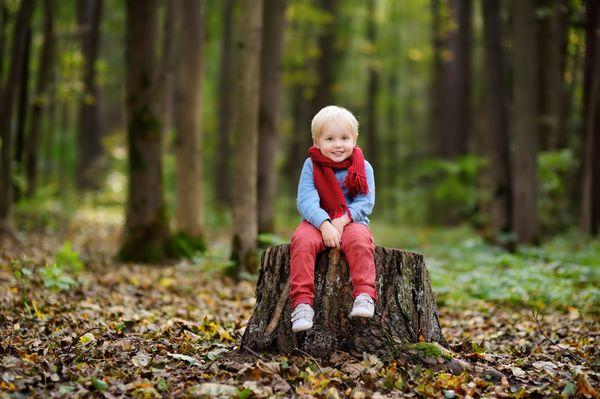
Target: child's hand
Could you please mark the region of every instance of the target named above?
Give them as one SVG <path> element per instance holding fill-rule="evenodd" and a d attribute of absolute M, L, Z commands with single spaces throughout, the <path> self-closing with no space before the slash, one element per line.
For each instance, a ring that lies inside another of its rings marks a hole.
<path fill-rule="evenodd" d="M 327 220 L 321 224 L 320 229 L 322 235 L 323 241 L 327 247 L 340 249 L 341 234 L 339 232 L 332 224 L 332 223 Z"/>
<path fill-rule="evenodd" d="M 345 226 L 350 223 L 351 219 L 350 218 L 347 214 L 344 214 L 344 215 L 335 219 L 331 222 L 333 226 L 334 226 L 341 236 L 343 232 Z"/>

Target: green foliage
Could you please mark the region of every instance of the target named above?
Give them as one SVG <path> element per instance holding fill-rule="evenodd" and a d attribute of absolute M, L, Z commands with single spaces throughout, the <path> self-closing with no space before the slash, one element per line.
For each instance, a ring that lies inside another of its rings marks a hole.
<path fill-rule="evenodd" d="M 63 245 L 58 251 L 55 256 L 55 262 L 60 268 L 64 269 L 68 269 L 78 275 L 84 269 L 84 265 L 80 258 L 78 253 L 72 248 L 71 244 L 67 240 Z"/>
<path fill-rule="evenodd" d="M 258 235 L 258 244 L 260 248 L 267 248 L 271 246 L 283 244 L 288 242 L 288 240 L 276 234 L 272 233 L 262 233 Z"/>
<path fill-rule="evenodd" d="M 521 247 L 513 254 L 501 248 L 488 244 L 475 232 L 467 227 L 436 229 L 424 227 L 403 227 L 373 223 L 372 228 L 378 245 L 412 249 L 425 255 L 434 291 L 440 306 L 455 306 L 468 303 L 475 299 L 542 309 L 548 307 L 565 310 L 572 306 L 583 312 L 597 313 L 600 308 L 600 258 L 600 241 L 592 239 L 574 231 L 559 236 L 539 247 Z"/>
<path fill-rule="evenodd" d="M 436 208 L 443 209 L 446 214 L 441 218 L 472 218 L 474 214 L 481 196 L 481 191 L 478 187 L 477 181 L 479 172 L 485 164 L 484 159 L 473 155 L 464 155 L 455 160 L 437 159 L 425 159 L 419 166 L 416 172 L 416 178 L 425 182 L 428 188 L 426 194 L 436 203 Z"/>
<path fill-rule="evenodd" d="M 538 155 L 538 211 L 542 230 L 547 233 L 560 231 L 572 225 L 575 218 L 572 205 L 573 200 L 572 194 L 575 190 L 573 185 L 577 178 L 577 174 L 579 166 L 579 161 L 576 157 L 572 149 L 560 149 L 562 150 L 543 152 Z"/>
<path fill-rule="evenodd" d="M 65 271 L 62 267 L 55 263 L 44 266 L 40 271 L 40 273 L 45 287 L 54 290 L 60 291 L 64 290 L 65 291 L 69 290 L 74 287 L 77 286 L 77 282 L 68 274 Z"/>
<path fill-rule="evenodd" d="M 204 252 L 206 248 L 204 237 L 200 235 L 195 237 L 183 232 L 179 232 L 171 236 L 168 243 L 168 251 L 170 255 L 176 258 L 192 258 L 199 252 Z"/>

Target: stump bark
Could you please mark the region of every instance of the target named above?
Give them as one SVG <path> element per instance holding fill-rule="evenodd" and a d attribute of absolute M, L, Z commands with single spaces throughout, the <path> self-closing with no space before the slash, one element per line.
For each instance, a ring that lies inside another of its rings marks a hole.
<path fill-rule="evenodd" d="M 439 325 L 438 314 L 426 267 L 422 255 L 391 248 L 376 247 L 375 256 L 378 296 L 374 317 L 370 319 L 356 318 L 351 320 L 348 316 L 353 304 L 352 289 L 348 265 L 344 256 L 337 250 L 327 250 L 318 255 L 315 269 L 314 328 L 295 335 L 291 330 L 291 305 L 289 297 L 289 243 L 268 248 L 262 255 L 260 272 L 256 290 L 256 304 L 243 336 L 241 346 L 254 350 L 281 353 L 290 353 L 297 349 L 319 358 L 327 358 L 336 350 L 360 354 L 364 352 L 382 355 L 389 353 L 390 347 L 422 341 L 436 342 L 447 347 Z"/>

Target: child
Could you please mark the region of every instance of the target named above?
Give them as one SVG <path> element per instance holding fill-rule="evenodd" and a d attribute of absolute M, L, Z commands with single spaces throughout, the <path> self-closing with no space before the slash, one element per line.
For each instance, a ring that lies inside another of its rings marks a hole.
<path fill-rule="evenodd" d="M 374 244 L 367 217 L 372 211 L 375 200 L 375 186 L 372 166 L 364 159 L 361 149 L 356 144 L 358 133 L 358 120 L 347 110 L 337 106 L 327 106 L 319 111 L 312 120 L 311 126 L 313 145 L 309 150 L 310 157 L 305 161 L 301 174 L 298 190 L 297 205 L 303 219 L 291 238 L 290 293 L 292 308 L 292 332 L 300 332 L 313 327 L 314 270 L 316 255 L 327 247 L 341 249 L 348 259 L 353 289 L 354 302 L 350 317 L 372 317 L 374 313 L 374 302 L 377 298 L 375 279 Z"/>

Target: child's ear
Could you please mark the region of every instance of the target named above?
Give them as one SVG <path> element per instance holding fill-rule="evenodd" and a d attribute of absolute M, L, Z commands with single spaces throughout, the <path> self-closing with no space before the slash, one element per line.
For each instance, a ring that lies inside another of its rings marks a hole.
<path fill-rule="evenodd" d="M 313 140 L 313 146 L 317 148 L 319 148 L 318 146 L 318 142 L 314 137 Z"/>

